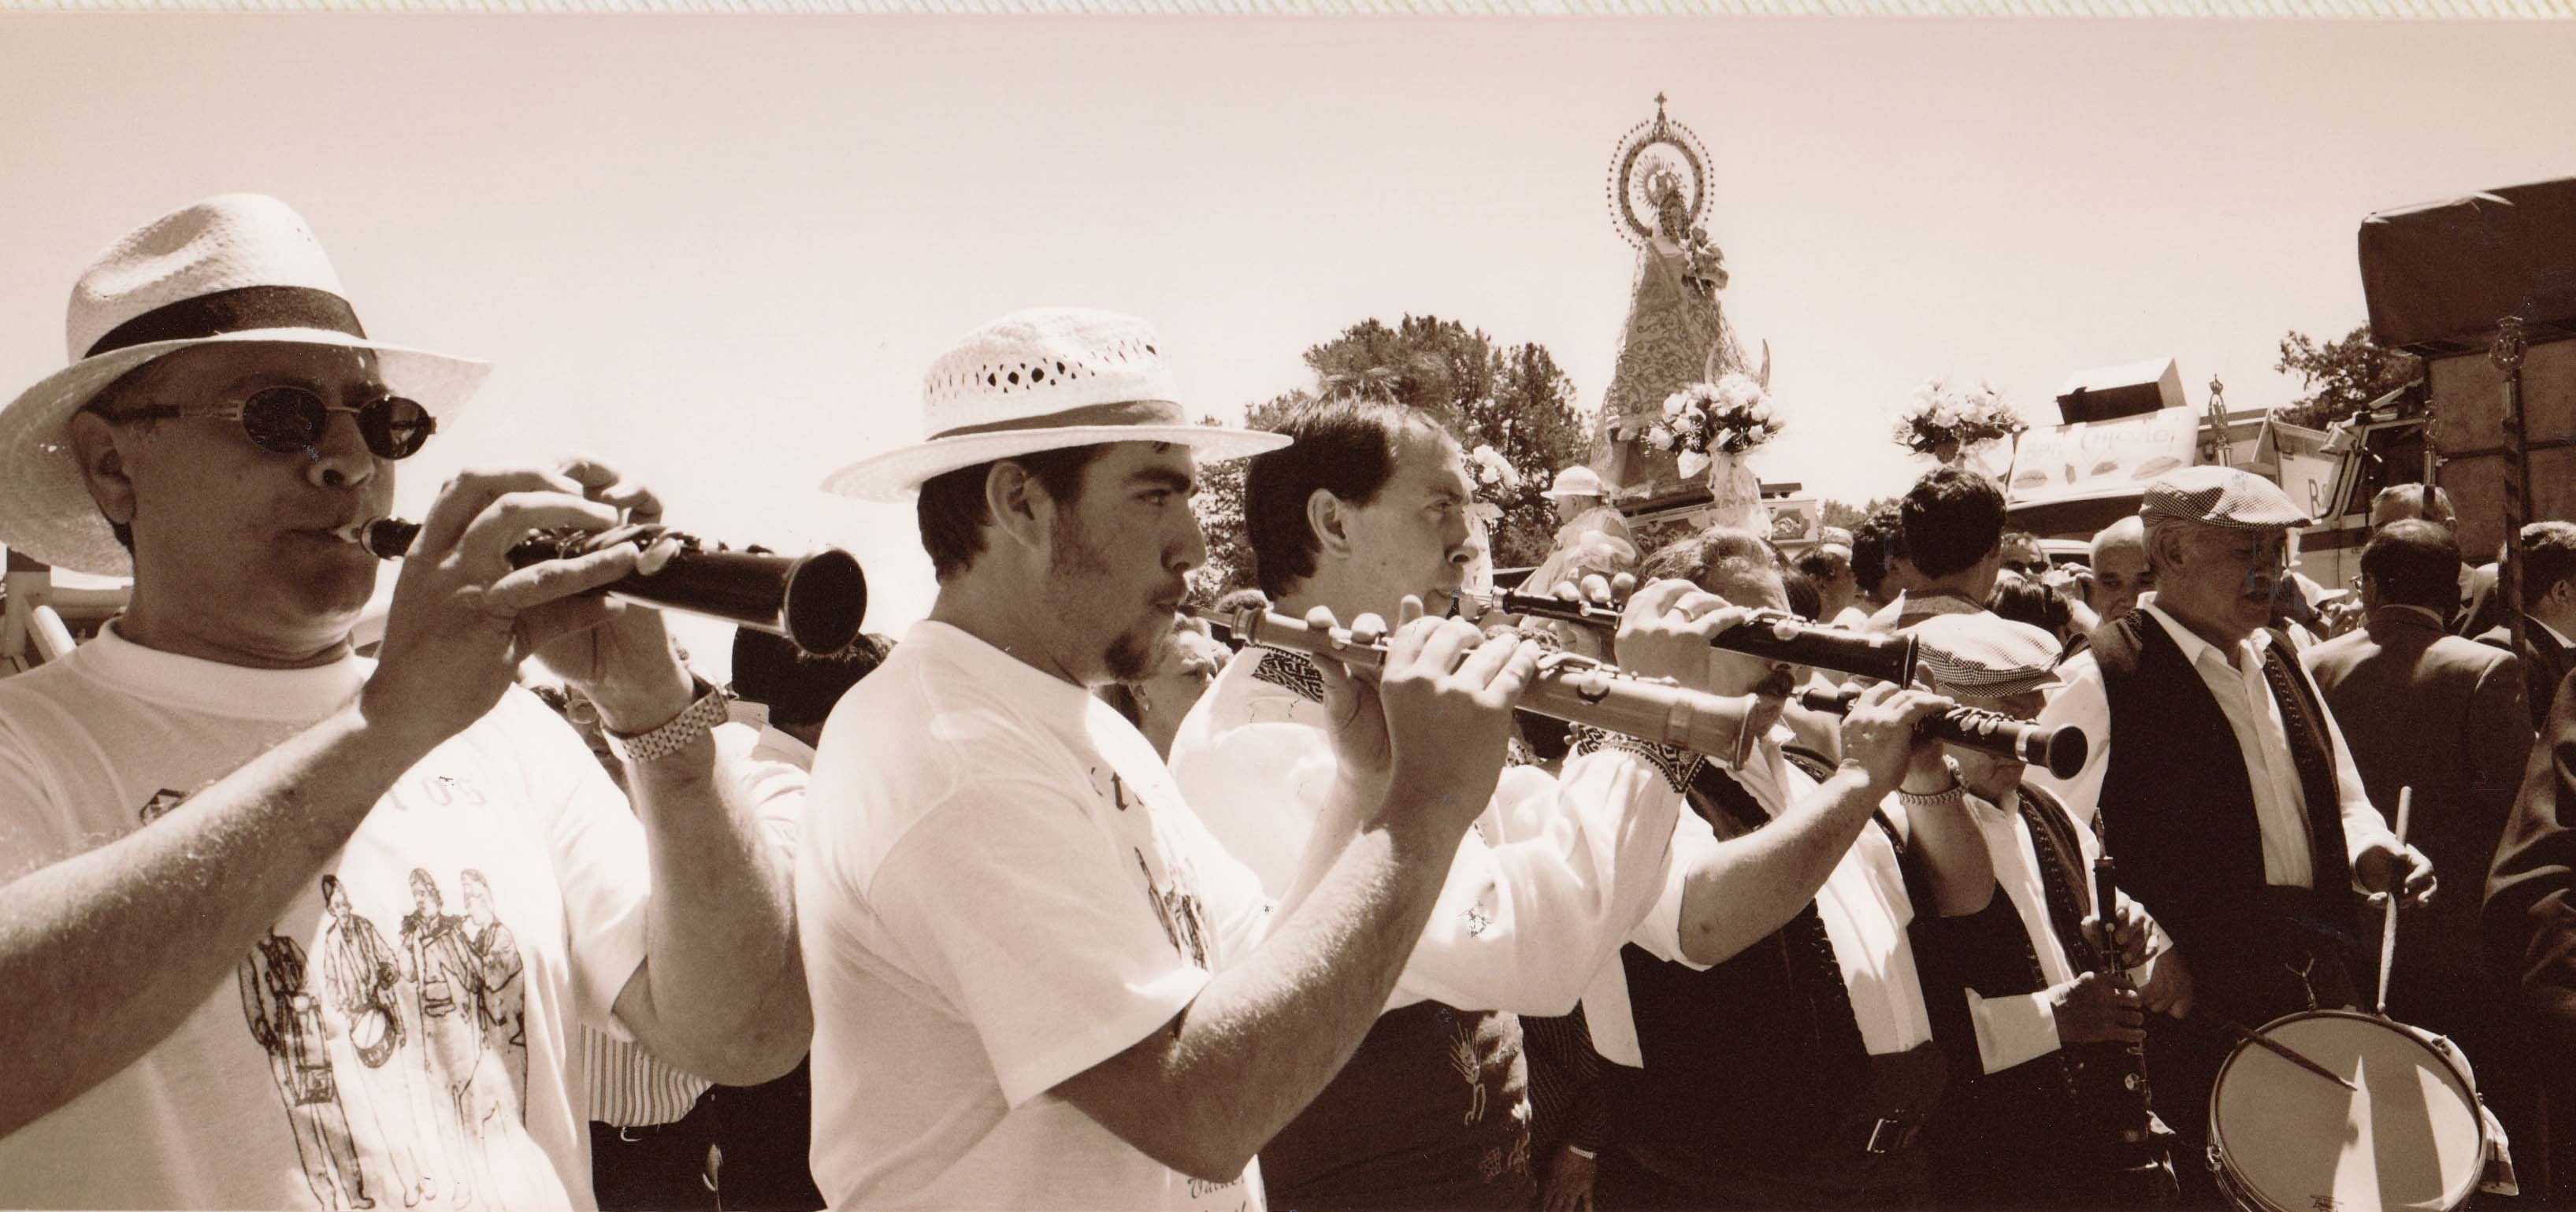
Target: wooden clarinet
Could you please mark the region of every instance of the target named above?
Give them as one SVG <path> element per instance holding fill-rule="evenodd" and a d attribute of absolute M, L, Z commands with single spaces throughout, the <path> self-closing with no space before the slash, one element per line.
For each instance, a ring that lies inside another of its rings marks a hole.
<path fill-rule="evenodd" d="M 1753 713 L 1754 696 L 1728 698 L 1693 690 L 1670 681 L 1640 677 L 1613 666 L 1568 653 L 1547 656 L 1517 706 L 1550 717 L 1692 751 L 1738 765 L 1745 761 L 1758 734 L 1746 724 Z M 1315 629 L 1301 620 L 1255 607 L 1231 613 L 1193 609 L 1192 614 L 1226 626 L 1243 642 L 1338 660 L 1349 666 L 1376 669 L 1384 665 L 1385 641 L 1363 646 L 1346 628 Z"/>
<path fill-rule="evenodd" d="M 2167 1206 L 2179 1200 L 2178 1183 L 2166 1142 L 2155 1132 L 2143 1041 L 2118 1045 L 2111 1081 L 2089 1083 L 2106 1102 L 2123 1153 L 2124 1169 L 2146 1188 L 2147 1204 Z M 2112 927 L 2116 919 L 2117 891 L 2115 861 L 2106 853 L 2093 861 L 2094 902 L 2101 929 L 2094 956 L 2095 971 L 2121 988 L 2135 988 L 2121 961 Z"/>

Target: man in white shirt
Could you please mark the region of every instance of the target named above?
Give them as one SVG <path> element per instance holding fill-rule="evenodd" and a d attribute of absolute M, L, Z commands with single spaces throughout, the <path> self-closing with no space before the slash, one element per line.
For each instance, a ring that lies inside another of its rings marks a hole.
<path fill-rule="evenodd" d="M 2423 899 L 2435 885 L 2429 860 L 2397 842 L 2367 797 L 2343 736 L 2284 640 L 2266 630 L 2288 529 L 2306 519 L 2276 485 L 2240 470 L 2187 468 L 2150 484 L 2141 507 L 2155 598 L 2097 630 L 2092 650 L 2069 662 L 2041 724 L 2080 726 L 2088 738 L 2088 762 L 2071 780 L 2031 773 L 2030 781 L 2057 796 L 2078 822 L 2096 828 L 2136 898 L 2154 907 L 2188 978 L 2149 1005 L 2182 1017 L 2195 1007 L 2252 1026 L 2292 1011 L 2352 1003 L 2354 889 Z M 2233 1041 L 2208 1023 L 2151 1018 L 2147 1046 L 2158 1114 L 2195 1150 L 2206 1135 L 2209 1086 Z"/>
<path fill-rule="evenodd" d="M 1280 1204 L 1349 1207 L 1525 1208 L 1534 1191 L 1517 1013 L 1568 1013 L 1657 895 L 1680 795 L 1653 762 L 1630 749 L 1593 742 L 1569 759 L 1559 780 L 1526 766 L 1515 770 L 1460 850 L 1391 1005 L 1333 1085 L 1263 1150 L 1265 1180 Z M 1470 484 L 1457 443 L 1426 414 L 1394 403 L 1343 399 L 1302 406 L 1278 427 L 1294 444 L 1253 458 L 1243 477 L 1247 535 L 1271 609 L 1295 617 L 1320 607 L 1341 616 L 1389 612 L 1408 594 L 1442 610 L 1459 590 L 1471 557 Z M 1171 750 L 1172 774 L 1211 832 L 1258 873 L 1268 895 L 1281 898 L 1299 881 L 1299 858 L 1336 825 L 1327 815 L 1339 766 L 1314 662 L 1298 653 L 1252 648 L 1233 661 L 1184 722 Z M 1743 615 L 1678 580 L 1634 594 L 1616 650 L 1622 667 L 1645 676 L 1704 681 L 1709 637 Z"/>
<path fill-rule="evenodd" d="M 1277 449 L 1283 437 L 1189 423 L 1154 328 L 1133 316 L 1055 307 L 991 321 L 936 360 L 925 382 L 925 441 L 844 468 L 826 487 L 879 500 L 910 492 L 941 590 L 931 613 L 832 715 L 816 763 L 797 878 L 802 943 L 816 1004 L 814 1174 L 833 1206 L 1261 1208 L 1255 1153 L 1327 1083 L 1374 1021 L 1429 914 L 1463 833 L 1491 796 L 1515 699 L 1537 665 L 1531 646 L 1402 610 L 1376 682 L 1355 687 L 1336 662 L 1315 666 L 1340 727 L 1335 808 L 1358 824 L 1275 909 L 1258 881 L 1202 827 L 1146 738 L 1087 689 L 1150 670 L 1206 549 L 1192 509 L 1194 461 Z"/>
<path fill-rule="evenodd" d="M 1972 915 L 1987 904 L 1996 886 L 1989 856 L 1934 742 L 1918 740 L 1917 727 L 1949 702 L 1922 691 L 1874 685 L 1840 723 L 1840 763 L 1784 749 L 1785 731 L 1771 728 L 1794 668 L 1776 661 L 1723 650 L 1711 655 L 1712 692 L 1760 695 L 1759 740 L 1741 766 L 1674 753 L 1672 771 L 1692 810 L 1678 818 L 1666 886 L 1620 958 L 1634 1021 L 1627 1062 L 1610 1067 L 1613 1145 L 1601 1157 L 1596 1197 L 1604 1207 L 1912 1207 L 1925 1197 L 1927 1159 L 1919 1141 L 1945 1080 L 1913 933 L 1930 919 Z M 1786 604 L 1779 570 L 1766 543 L 1752 534 L 1712 529 L 1656 553 L 1647 575 L 1687 579 L 1735 604 L 1779 610 Z M 1594 1018 L 1596 1037 L 1625 1024 Z M 1605 1039 L 1604 1055 L 1615 1061 L 1621 1041 Z"/>
<path fill-rule="evenodd" d="M 135 578 L 127 612 L 72 655 L 0 684 L 0 1072 L 0 1205 L 69 1207 L 589 1206 L 591 1194 L 571 1033 L 578 1022 L 629 1034 L 679 1065 L 727 1081 L 760 1081 L 792 1066 L 809 1032 L 784 873 L 728 795 L 709 729 L 722 718 L 722 695 L 693 687 L 655 613 L 577 595 L 635 572 L 633 545 L 514 571 L 504 554 L 534 527 L 593 532 L 659 515 L 657 500 L 600 463 L 459 475 L 428 510 L 399 576 L 378 660 L 354 657 L 348 637 L 374 587 L 379 561 L 350 535 L 391 508 L 395 468 L 468 398 L 484 366 L 368 340 L 309 228 L 276 198 L 228 194 L 164 215 L 108 248 L 74 287 L 69 326 L 73 363 L 0 410 L 0 543 L 52 565 Z M 627 769 L 633 812 L 568 727 L 511 679 L 531 650 L 596 704 Z"/>

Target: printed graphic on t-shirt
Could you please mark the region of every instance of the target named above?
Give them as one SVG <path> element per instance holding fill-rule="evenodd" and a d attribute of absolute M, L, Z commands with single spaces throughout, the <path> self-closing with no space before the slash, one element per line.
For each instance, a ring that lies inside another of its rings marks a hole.
<path fill-rule="evenodd" d="M 515 937 L 495 912 L 491 887 L 480 870 L 465 868 L 454 877 L 462 913 L 451 914 L 442 884 L 429 870 L 416 868 L 407 877 L 412 904 L 393 937 L 353 908 L 348 889 L 335 874 L 321 877 L 327 919 L 310 958 L 295 939 L 272 931 L 238 966 L 243 1009 L 251 1040 L 265 1051 L 308 1186 L 321 1209 L 470 1208 L 504 1198 L 495 1160 L 517 1154 L 525 1137 L 523 1097 L 527 1066 L 524 964 Z"/>
<path fill-rule="evenodd" d="M 1141 849 L 1133 851 L 1147 884 L 1148 895 L 1158 918 L 1177 952 L 1195 967 L 1211 971 L 1207 943 L 1208 932 L 1203 905 L 1185 879 L 1175 878 L 1175 887 L 1168 889 L 1156 883 L 1152 867 Z"/>

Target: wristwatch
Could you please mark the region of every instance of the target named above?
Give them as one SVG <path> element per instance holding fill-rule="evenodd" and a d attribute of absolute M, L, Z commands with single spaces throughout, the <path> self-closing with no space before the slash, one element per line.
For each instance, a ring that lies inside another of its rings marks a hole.
<path fill-rule="evenodd" d="M 602 729 L 602 734 L 611 750 L 625 763 L 640 764 L 669 756 L 685 748 L 728 718 L 727 697 L 721 689 L 693 675 L 693 688 L 699 693 L 688 707 L 671 720 L 651 730 L 630 736 Z"/>

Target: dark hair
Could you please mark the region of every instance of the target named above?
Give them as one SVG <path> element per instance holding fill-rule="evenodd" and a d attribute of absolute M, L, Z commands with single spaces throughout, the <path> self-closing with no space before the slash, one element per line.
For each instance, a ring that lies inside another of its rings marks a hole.
<path fill-rule="evenodd" d="M 1999 544 L 2003 546 L 2015 546 L 2026 545 L 2040 550 L 2044 559 L 2046 554 L 2044 549 L 2040 548 L 2040 541 L 2037 535 L 2031 532 L 2022 530 L 2008 530 L 1999 535 Z"/>
<path fill-rule="evenodd" d="M 942 583 L 967 570 L 984 548 L 983 530 L 993 519 L 985 496 L 990 473 L 1001 461 L 1015 463 L 1036 479 L 1053 501 L 1068 506 L 1079 504 L 1085 470 L 1108 448 L 1105 443 L 1033 452 L 962 468 L 930 478 L 919 489 L 916 512 L 922 543 L 932 562 L 935 579 Z"/>
<path fill-rule="evenodd" d="M 2576 523 L 2555 520 L 2530 523 L 2521 531 L 2524 559 L 2521 574 L 2521 597 L 2526 608 L 2538 602 L 2560 582 L 2576 576 Z"/>
<path fill-rule="evenodd" d="M 1874 598 L 1878 596 L 1886 576 L 1895 560 L 1909 557 L 1904 538 L 1899 507 L 1890 504 L 1881 506 L 1853 528 L 1851 567 L 1857 584 L 1862 591 Z"/>
<path fill-rule="evenodd" d="M 1942 577 L 1966 570 L 1998 548 L 2005 521 L 2005 498 L 1993 480 L 1972 470 L 1944 466 L 1925 474 L 1905 495 L 1901 504 L 1901 526 L 1906 548 L 1918 569 L 1927 577 Z"/>
<path fill-rule="evenodd" d="M 1822 612 L 1822 597 L 1816 581 L 1801 571 L 1790 569 L 1782 573 L 1784 592 L 1790 611 L 1802 618 L 1812 621 L 1819 620 Z"/>
<path fill-rule="evenodd" d="M 836 654 L 807 654 L 782 637 L 745 627 L 736 629 L 732 651 L 732 686 L 735 697 L 767 706 L 771 722 L 801 726 L 823 724 L 843 693 L 875 670 L 890 653 L 894 642 L 880 635 L 864 634 Z"/>
<path fill-rule="evenodd" d="M 2006 580 L 1998 582 L 1987 603 L 1987 608 L 1999 617 L 2037 627 L 2062 638 L 2072 624 L 2072 609 L 2066 596 L 2058 589 L 2027 580 Z"/>
<path fill-rule="evenodd" d="M 1829 544 L 1820 543 L 1801 551 L 1793 560 L 1791 566 L 1793 571 L 1819 584 L 1829 582 L 1853 568 L 1852 557 L 1844 551 Z"/>
<path fill-rule="evenodd" d="M 1400 438 L 1415 428 L 1446 434 L 1426 414 L 1402 405 L 1376 400 L 1334 398 L 1297 406 L 1276 429 L 1293 437 L 1292 445 L 1250 457 L 1244 470 L 1243 503 L 1246 542 L 1251 551 L 1257 586 L 1276 600 L 1316 571 L 1320 544 L 1306 517 L 1307 503 L 1319 488 L 1354 506 L 1370 505 L 1394 475 Z"/>
<path fill-rule="evenodd" d="M 2435 522 L 2407 518 L 2384 526 L 2371 537 L 2360 555 L 2360 570 L 2365 583 L 2375 586 L 2382 602 L 2428 607 L 2446 616 L 2458 606 L 2460 560 L 2456 542 L 2449 529 Z"/>
<path fill-rule="evenodd" d="M 1743 531 L 1713 527 L 1670 543 L 1647 558 L 1639 572 L 1641 582 L 1675 578 L 1687 580 L 1710 592 L 1719 592 L 1714 586 L 1723 578 L 1750 570 L 1778 575 L 1782 570 L 1773 551 L 1764 538 Z"/>

